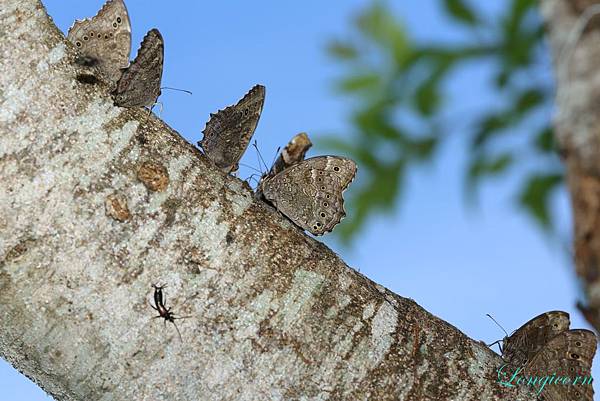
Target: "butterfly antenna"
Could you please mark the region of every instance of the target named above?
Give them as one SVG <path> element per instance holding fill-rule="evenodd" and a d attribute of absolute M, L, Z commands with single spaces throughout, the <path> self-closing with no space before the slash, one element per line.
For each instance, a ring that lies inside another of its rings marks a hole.
<path fill-rule="evenodd" d="M 261 161 L 262 161 L 262 163 L 268 171 L 268 167 L 269 168 L 266 164 L 262 156 L 262 155 L 259 150 L 257 145 L 257 141 L 255 140 L 253 144 L 253 145 L 255 148 L 256 149 L 259 160 L 259 166 Z M 262 175 L 262 172 L 261 173 Z"/>
<path fill-rule="evenodd" d="M 262 171 L 259 170 L 249 165 L 243 163 L 239 163 L 240 166 L 244 166 L 245 167 L 253 170 L 257 172 L 258 174 L 262 174 Z"/>
<path fill-rule="evenodd" d="M 502 329 L 506 335 L 506 337 L 510 337 L 509 336 L 505 329 L 489 314 L 486 314 L 486 316 L 490 318 L 496 325 Z M 495 343 L 490 344 L 492 345 Z"/>
<path fill-rule="evenodd" d="M 273 166 L 274 165 L 278 155 L 281 149 L 281 147 L 279 146 L 276 151 L 272 161 L 271 166 Z"/>
<path fill-rule="evenodd" d="M 188 94 L 193 95 L 191 91 L 177 88 L 169 87 L 161 87 L 161 91 L 163 89 L 167 89 L 177 91 L 188 93 Z"/>

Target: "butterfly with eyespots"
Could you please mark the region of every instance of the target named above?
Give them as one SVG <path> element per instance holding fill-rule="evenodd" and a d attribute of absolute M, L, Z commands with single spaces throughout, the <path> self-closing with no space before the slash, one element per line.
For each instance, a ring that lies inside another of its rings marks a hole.
<path fill-rule="evenodd" d="M 337 156 L 319 156 L 300 161 L 292 165 L 286 167 L 280 172 L 272 176 L 266 176 L 261 179 L 258 190 L 264 199 L 270 203 L 296 225 L 318 236 L 332 231 L 345 215 L 343 194 L 355 177 L 357 170 L 356 163 L 350 159 Z"/>
<path fill-rule="evenodd" d="M 503 360 L 514 369 L 523 368 L 523 375 L 529 376 L 542 377 L 553 375 L 572 378 L 590 376 L 591 372 L 592 361 L 596 351 L 597 341 L 595 334 L 589 330 L 581 329 L 569 329 L 570 322 L 568 313 L 560 311 L 551 311 L 536 316 L 503 340 L 502 355 Z M 594 392 L 591 385 L 576 385 L 555 384 L 544 387 L 538 399 L 545 401 L 592 401 Z"/>
<path fill-rule="evenodd" d="M 75 21 L 68 31 L 67 37 L 75 46 L 79 54 L 78 63 L 88 67 L 93 67 L 100 79 L 106 82 L 112 88 L 120 78 L 122 69 L 128 66 L 131 47 L 131 26 L 129 16 L 123 0 L 108 0 L 97 14 L 97 15 L 89 19 Z"/>

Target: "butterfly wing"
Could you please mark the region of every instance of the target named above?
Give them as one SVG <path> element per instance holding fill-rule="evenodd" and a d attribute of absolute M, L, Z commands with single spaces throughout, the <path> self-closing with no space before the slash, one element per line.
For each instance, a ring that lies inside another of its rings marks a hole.
<path fill-rule="evenodd" d="M 288 143 L 284 149 L 283 149 L 267 174 L 264 174 L 260 179 L 255 194 L 255 199 L 263 199 L 262 186 L 263 181 L 273 177 L 292 165 L 293 165 L 304 160 L 306 153 L 312 145 L 312 143 L 306 133 L 302 132 L 294 136 Z"/>
<path fill-rule="evenodd" d="M 293 137 L 282 151 L 270 170 L 267 176 L 273 176 L 277 174 L 292 165 L 304 160 L 306 153 L 312 145 L 312 143 L 306 133 L 302 132 Z"/>
<path fill-rule="evenodd" d="M 505 361 L 513 366 L 518 367 L 524 366 L 545 344 L 557 335 L 568 330 L 570 323 L 569 316 L 566 312 L 558 311 L 551 311 L 539 315 L 530 320 L 518 329 L 510 336 L 504 340 L 504 343 L 502 356 Z"/>
<path fill-rule="evenodd" d="M 238 163 L 246 149 L 257 126 L 263 108 L 266 90 L 263 85 L 256 85 L 236 104 L 212 114 L 203 131 L 203 139 L 197 144 L 203 148 L 205 153 L 218 167 L 227 172 L 235 172 L 238 168 Z"/>
<path fill-rule="evenodd" d="M 332 230 L 341 220 L 345 216 L 343 192 L 354 179 L 357 169 L 356 165 L 351 159 L 334 156 L 321 156 L 307 159 L 291 166 L 271 178 L 263 179 L 261 186 L 263 196 L 292 221 L 297 225 L 315 235 L 321 235 Z"/>
<path fill-rule="evenodd" d="M 128 67 L 131 45 L 131 27 L 128 13 L 123 0 L 108 0 L 94 18 L 76 21 L 69 30 L 67 37 L 76 47 L 86 65 L 94 66 L 104 80 L 112 86 L 117 82 L 121 74 L 121 69 Z"/>
<path fill-rule="evenodd" d="M 117 87 L 114 93 L 115 97 L 115 105 L 123 107 L 137 107 L 152 106 L 160 95 L 160 88 L 163 70 L 164 52 L 164 44 L 162 36 L 157 29 L 152 29 L 147 33 L 142 42 L 135 59 L 128 68 L 124 70 L 117 84 Z"/>
<path fill-rule="evenodd" d="M 584 401 L 592 401 L 594 392 L 591 384 L 582 385 L 583 378 L 591 376 L 592 361 L 596 351 L 597 341 L 595 334 L 588 330 L 569 330 L 559 334 L 546 343 L 524 368 L 525 376 L 543 377 L 555 375 L 557 377 L 569 377 L 568 383 L 561 380 L 556 383 L 545 386 L 538 400 L 547 401 L 565 401 L 569 400 Z M 580 377 L 579 381 L 573 384 L 577 377 Z"/>

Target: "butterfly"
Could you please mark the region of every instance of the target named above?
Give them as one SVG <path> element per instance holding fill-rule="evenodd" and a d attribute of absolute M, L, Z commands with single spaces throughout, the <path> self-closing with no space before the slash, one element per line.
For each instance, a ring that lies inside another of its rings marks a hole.
<path fill-rule="evenodd" d="M 345 215 L 343 193 L 354 179 L 357 169 L 355 162 L 347 158 L 335 156 L 319 156 L 300 161 L 285 168 L 280 172 L 272 176 L 264 176 L 260 181 L 258 190 L 262 196 L 266 200 L 295 224 L 315 235 L 322 235 L 333 230 Z"/>
<path fill-rule="evenodd" d="M 129 67 L 123 70 L 121 76 L 113 93 L 114 97 L 115 105 L 123 107 L 142 107 L 146 106 L 150 107 L 154 104 L 161 93 L 161 81 L 163 69 L 164 53 L 164 44 L 162 36 L 157 29 L 151 29 L 144 38 L 139 49 L 136 57 Z"/>
<path fill-rule="evenodd" d="M 268 176 L 273 176 L 294 164 L 304 160 L 306 153 L 312 145 L 312 143 L 306 133 L 302 132 L 294 136 L 283 149 L 268 173 Z"/>
<path fill-rule="evenodd" d="M 95 68 L 101 79 L 107 82 L 112 89 L 121 75 L 121 69 L 128 66 L 131 46 L 131 27 L 128 13 L 123 0 L 108 0 L 94 18 L 75 21 L 68 32 L 67 37 L 77 48 L 79 54 L 78 63 Z"/>
<path fill-rule="evenodd" d="M 244 153 L 257 126 L 264 104 L 266 88 L 261 85 L 255 85 L 238 103 L 212 114 L 203 131 L 203 139 L 197 143 L 203 150 L 207 157 L 213 161 L 217 167 L 228 173 L 237 171 L 239 161 Z"/>
<path fill-rule="evenodd" d="M 515 368 L 522 367 L 524 372 L 531 376 L 542 377 L 554 374 L 558 376 L 590 376 L 592 362 L 596 349 L 596 337 L 594 333 L 588 330 L 581 329 L 573 330 L 569 329 L 570 322 L 568 313 L 560 311 L 551 311 L 536 316 L 503 340 L 502 357 L 505 362 Z M 591 385 L 571 385 L 557 384 L 546 386 L 543 390 L 539 399 L 546 401 L 563 401 L 572 400 L 591 401 L 593 397 L 593 390 Z"/>

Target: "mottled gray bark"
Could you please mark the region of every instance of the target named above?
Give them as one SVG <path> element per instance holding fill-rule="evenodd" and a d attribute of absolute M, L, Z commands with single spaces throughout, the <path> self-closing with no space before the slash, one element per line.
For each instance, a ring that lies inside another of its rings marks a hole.
<path fill-rule="evenodd" d="M 258 202 L 240 180 L 217 171 L 199 151 L 147 111 L 115 108 L 104 87 L 78 82 L 73 50 L 47 16 L 38 0 L 1 0 L 0 7 L 0 354 L 59 400 L 397 400 L 526 400 L 525 389 L 505 390 L 496 383 L 496 369 L 502 361 L 483 344 L 469 339 L 455 328 L 424 311 L 411 300 L 399 297 L 346 266 L 331 250 L 301 232 L 272 209 Z M 180 342 L 173 327 L 151 318 L 156 314 L 148 305 L 152 283 L 167 283 L 167 304 L 189 319 L 177 321 L 184 340 Z"/>
<path fill-rule="evenodd" d="M 572 201 L 574 220 L 574 256 L 576 271 L 582 282 L 587 296 L 587 305 L 579 305 L 589 322 L 600 332 L 600 67 L 600 2 L 596 0 L 542 0 L 541 9 L 546 20 L 554 62 L 557 80 L 557 107 L 555 117 L 556 136 L 560 151 L 566 166 L 567 180 Z"/>

